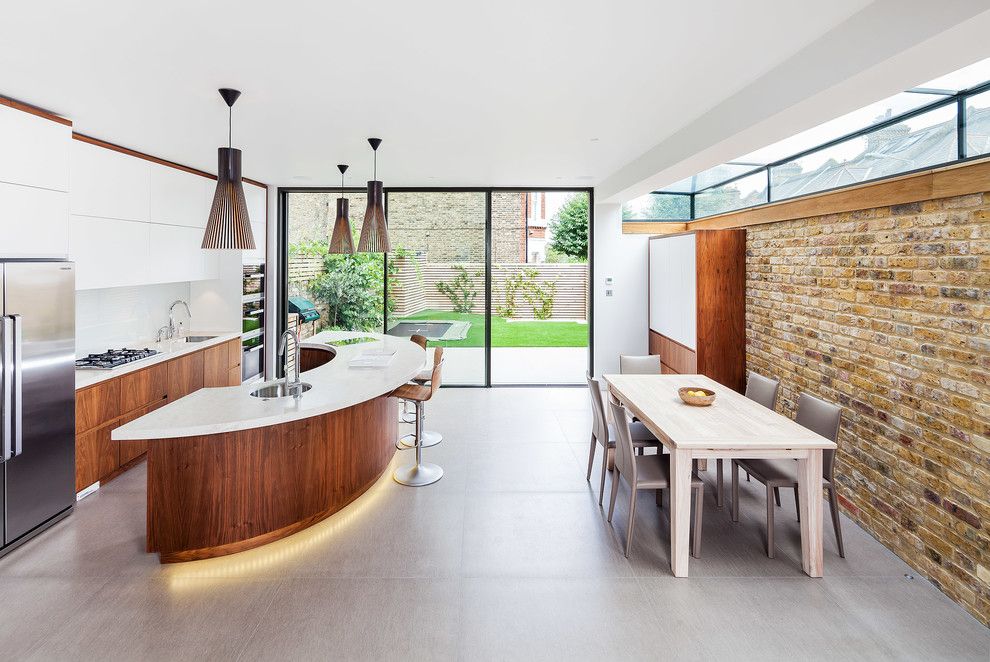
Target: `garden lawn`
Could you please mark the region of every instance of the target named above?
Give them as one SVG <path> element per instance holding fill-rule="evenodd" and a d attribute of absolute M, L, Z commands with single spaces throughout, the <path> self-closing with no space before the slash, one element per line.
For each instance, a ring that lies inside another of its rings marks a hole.
<path fill-rule="evenodd" d="M 565 321 L 521 321 L 509 322 L 504 318 L 492 315 L 492 347 L 586 347 L 588 343 L 588 324 Z M 429 310 L 395 320 L 396 323 L 406 320 L 435 320 L 468 321 L 471 325 L 466 338 L 458 341 L 443 341 L 438 344 L 448 347 L 484 347 L 484 315 L 433 310 Z"/>

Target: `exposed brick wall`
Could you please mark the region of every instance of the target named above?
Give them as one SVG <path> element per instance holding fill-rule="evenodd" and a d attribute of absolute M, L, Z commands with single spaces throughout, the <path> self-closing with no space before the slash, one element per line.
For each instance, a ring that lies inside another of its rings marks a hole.
<path fill-rule="evenodd" d="M 782 379 L 780 410 L 793 416 L 798 393 L 806 391 L 842 405 L 844 414 L 836 472 L 845 512 L 984 623 L 990 625 L 990 193 L 986 193 L 749 227 L 747 245 L 747 358 L 750 369 Z"/>

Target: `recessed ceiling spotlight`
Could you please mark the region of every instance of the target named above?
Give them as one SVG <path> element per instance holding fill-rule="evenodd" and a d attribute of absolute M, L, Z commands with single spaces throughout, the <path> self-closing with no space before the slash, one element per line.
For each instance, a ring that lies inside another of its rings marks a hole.
<path fill-rule="evenodd" d="M 599 142 L 599 138 L 595 137 L 592 137 L 590 140 L 590 142 Z"/>

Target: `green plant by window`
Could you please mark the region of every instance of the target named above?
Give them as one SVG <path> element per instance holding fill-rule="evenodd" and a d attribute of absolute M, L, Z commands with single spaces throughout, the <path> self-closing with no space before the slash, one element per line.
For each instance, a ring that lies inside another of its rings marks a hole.
<path fill-rule="evenodd" d="M 549 281 L 541 283 L 538 279 L 538 272 L 533 269 L 524 269 L 525 281 L 523 292 L 524 299 L 529 303 L 533 310 L 534 317 L 539 320 L 546 320 L 551 318 L 557 289 L 557 281 Z"/>
<path fill-rule="evenodd" d="M 458 272 L 455 278 L 449 282 L 441 281 L 436 283 L 436 288 L 451 301 L 454 312 L 463 313 L 471 312 L 478 293 L 472 277 L 463 265 L 453 265 L 454 270 Z M 479 277 L 483 274 L 478 271 L 472 276 Z"/>
<path fill-rule="evenodd" d="M 504 299 L 504 304 L 496 307 L 496 314 L 507 319 L 512 319 L 517 314 L 518 305 L 516 297 L 520 290 L 525 286 L 523 274 L 519 272 L 516 272 L 507 276 L 504 281 L 503 291 Z"/>

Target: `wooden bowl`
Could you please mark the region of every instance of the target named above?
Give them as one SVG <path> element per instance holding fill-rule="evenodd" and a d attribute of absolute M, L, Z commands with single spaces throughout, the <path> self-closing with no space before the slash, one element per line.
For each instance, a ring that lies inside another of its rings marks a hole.
<path fill-rule="evenodd" d="M 710 406 L 714 401 L 716 396 L 715 392 L 709 389 L 698 387 L 683 387 L 678 389 L 678 394 L 685 403 L 692 406 Z M 690 395 L 689 391 L 694 393 L 703 392 L 705 396 Z"/>

